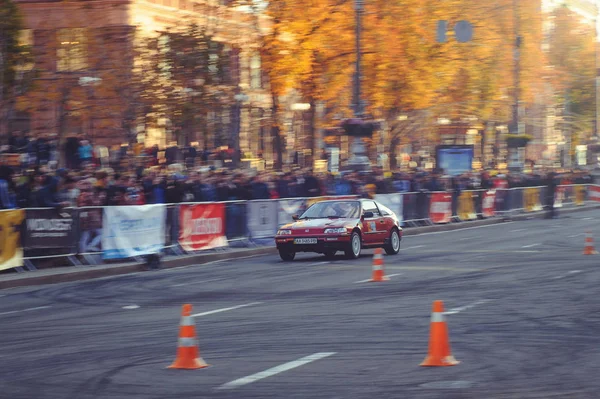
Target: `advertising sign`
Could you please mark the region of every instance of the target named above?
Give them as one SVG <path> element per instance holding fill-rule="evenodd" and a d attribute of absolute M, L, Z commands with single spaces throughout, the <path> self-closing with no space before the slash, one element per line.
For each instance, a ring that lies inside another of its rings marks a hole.
<path fill-rule="evenodd" d="M 21 225 L 25 217 L 25 211 L 21 209 L 17 210 L 6 210 L 0 211 L 0 271 L 22 266 L 23 264 L 23 250 L 21 244 Z"/>
<path fill-rule="evenodd" d="M 66 254 L 70 252 L 69 248 L 76 247 L 77 225 L 74 215 L 75 211 L 71 209 L 58 210 L 53 208 L 41 209 L 37 208 L 35 209 L 27 209 L 24 236 L 24 245 L 25 249 L 53 248 L 62 248 Z"/>
<path fill-rule="evenodd" d="M 471 171 L 474 154 L 474 146 L 470 145 L 441 145 L 436 148 L 436 164 L 438 169 L 443 169 L 444 173 L 450 175 L 459 175 Z"/>
<path fill-rule="evenodd" d="M 181 205 L 180 212 L 180 226 L 179 243 L 185 251 L 195 251 L 228 246 L 225 229 L 225 204 L 221 203 L 214 203 L 210 204 Z"/>
<path fill-rule="evenodd" d="M 271 238 L 275 236 L 278 226 L 277 220 L 278 210 L 277 202 L 268 200 L 260 200 L 256 201 L 249 201 L 247 204 L 247 222 L 248 230 L 251 239 L 266 238 Z"/>
<path fill-rule="evenodd" d="M 159 205 L 127 206 L 119 206 L 105 207 L 103 217 L 102 249 L 104 259 L 119 259 L 159 253 L 163 248 L 165 244 L 166 206 L 159 203 Z"/>

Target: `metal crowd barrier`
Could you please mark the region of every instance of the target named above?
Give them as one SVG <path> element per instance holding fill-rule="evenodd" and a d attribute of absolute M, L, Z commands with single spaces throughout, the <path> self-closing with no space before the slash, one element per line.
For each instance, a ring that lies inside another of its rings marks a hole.
<path fill-rule="evenodd" d="M 378 195 L 374 198 L 392 209 L 399 217 L 406 228 L 444 223 L 458 223 L 471 220 L 495 217 L 509 218 L 515 214 L 543 212 L 547 208 L 549 199 L 546 195 L 547 186 L 485 190 L 466 190 L 459 193 L 449 192 L 407 192 Z M 103 263 L 101 247 L 102 243 L 104 207 L 59 208 L 32 208 L 20 210 L 19 223 L 2 219 L 4 213 L 0 211 L 0 226 L 7 227 L 7 223 L 20 234 L 24 268 L 31 270 L 36 270 L 35 262 L 65 257 L 74 265 L 79 266 L 83 263 L 94 265 Z M 224 250 L 222 246 L 208 248 L 183 246 L 180 235 L 182 230 L 181 221 L 185 221 L 189 214 L 182 215 L 182 209 L 189 213 L 194 206 L 209 207 L 223 203 L 222 228 L 228 246 L 243 247 L 262 245 L 273 245 L 273 239 L 279 227 L 292 221 L 292 214 L 300 214 L 314 202 L 326 199 L 358 198 L 356 196 L 328 196 L 313 198 L 293 198 L 273 200 L 264 200 L 166 204 L 166 218 L 164 252 L 167 256 L 176 256 L 209 250 L 214 251 Z M 583 206 L 600 201 L 600 185 L 566 185 L 557 187 L 555 207 L 560 208 Z M 10 229 L 4 228 L 0 230 L 0 241 L 7 241 Z M 23 271 L 23 268 L 16 267 L 17 271 Z M 437 203 L 441 197 L 443 204 Z M 0 271 L 3 262 L 0 258 Z"/>

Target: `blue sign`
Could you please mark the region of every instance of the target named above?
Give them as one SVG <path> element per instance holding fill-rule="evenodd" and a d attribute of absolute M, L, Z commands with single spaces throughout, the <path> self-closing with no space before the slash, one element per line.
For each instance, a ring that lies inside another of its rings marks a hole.
<path fill-rule="evenodd" d="M 443 170 L 445 174 L 452 175 L 458 175 L 472 171 L 472 165 L 474 154 L 474 148 L 470 145 L 458 145 L 456 146 L 439 146 L 437 149 L 437 168 Z"/>

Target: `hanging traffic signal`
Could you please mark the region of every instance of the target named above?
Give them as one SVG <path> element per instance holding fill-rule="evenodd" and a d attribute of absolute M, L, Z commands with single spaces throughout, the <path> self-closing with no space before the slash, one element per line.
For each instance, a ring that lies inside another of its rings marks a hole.
<path fill-rule="evenodd" d="M 375 130 L 379 129 L 379 124 L 375 122 L 365 121 L 358 119 L 347 119 L 342 123 L 342 127 L 347 135 L 351 137 L 371 137 Z"/>

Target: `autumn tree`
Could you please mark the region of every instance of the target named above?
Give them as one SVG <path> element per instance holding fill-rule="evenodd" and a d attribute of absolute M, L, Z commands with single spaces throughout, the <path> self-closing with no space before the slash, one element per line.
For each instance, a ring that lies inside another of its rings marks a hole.
<path fill-rule="evenodd" d="M 231 52 L 225 45 L 216 41 L 207 33 L 206 28 L 190 21 L 187 25 L 166 30 L 153 37 L 140 38 L 137 52 L 138 58 L 135 69 L 136 79 L 140 89 L 140 99 L 146 124 L 155 125 L 161 120 L 167 120 L 171 131 L 175 134 L 180 144 L 187 145 L 193 139 L 200 139 L 207 149 L 215 145 L 229 145 L 229 135 L 223 132 L 215 137 L 210 136 L 211 131 L 210 114 L 229 107 L 233 104 L 237 83 L 230 72 Z M 208 142 L 212 137 L 213 143 Z"/>
<path fill-rule="evenodd" d="M 551 74 L 551 83 L 554 90 L 556 102 L 564 109 L 562 127 L 569 137 L 571 144 L 571 154 L 573 154 L 575 146 L 585 141 L 593 131 L 593 123 L 595 115 L 595 39 L 594 26 L 582 23 L 577 15 L 566 7 L 560 7 L 552 13 L 552 29 L 550 30 L 548 55 Z"/>
<path fill-rule="evenodd" d="M 24 45 L 19 40 L 23 26 L 22 17 L 16 4 L 11 0 L 0 0 L 0 136 L 7 131 L 9 121 L 14 110 L 15 99 L 18 94 L 23 88 L 25 80 L 29 78 L 26 74 L 25 66 L 31 62 L 30 52 L 30 48 Z"/>

